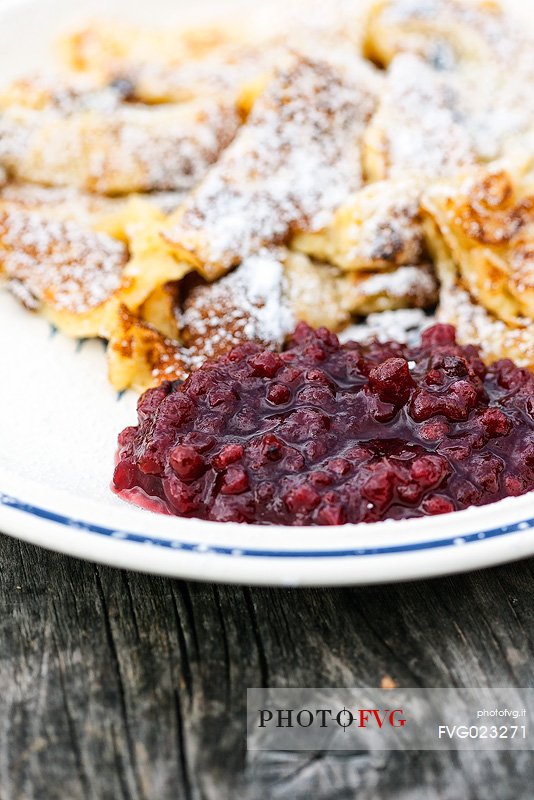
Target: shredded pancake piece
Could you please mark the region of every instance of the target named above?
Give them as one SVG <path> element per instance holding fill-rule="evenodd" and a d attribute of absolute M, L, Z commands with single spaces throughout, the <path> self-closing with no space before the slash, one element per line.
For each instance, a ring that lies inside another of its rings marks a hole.
<path fill-rule="evenodd" d="M 481 170 L 467 176 L 439 183 L 425 191 L 423 205 L 430 218 L 429 241 L 434 248 L 443 283 L 452 275 L 452 280 L 460 277 L 475 300 L 495 316 L 512 325 L 522 325 L 525 319 L 534 320 L 534 196 L 520 192 L 509 173 L 502 170 Z"/>
<path fill-rule="evenodd" d="M 532 57 L 533 39 L 530 25 L 520 25 L 507 10 L 495 2 L 456 0 L 381 0 L 369 11 L 363 48 L 369 57 L 385 66 L 389 65 L 399 53 L 410 53 L 425 61 L 449 87 L 451 93 L 455 95 L 456 118 L 468 134 L 478 158 L 482 161 L 494 160 L 504 154 L 512 147 L 525 146 L 524 138 L 534 126 L 534 97 L 531 89 L 534 78 L 534 63 Z"/>
<path fill-rule="evenodd" d="M 134 198 L 124 202 L 113 214 L 97 216 L 100 230 L 95 230 L 89 219 L 65 219 L 58 212 L 58 207 L 52 205 L 51 212 L 30 210 L 9 201 L 3 204 L 0 194 L 0 272 L 7 281 L 12 292 L 29 308 L 40 311 L 61 331 L 72 337 L 108 336 L 116 328 L 119 305 L 124 304 L 134 312 L 142 306 L 141 317 L 155 323 L 164 332 L 172 331 L 171 318 L 163 321 L 162 316 L 173 308 L 163 288 L 167 283 L 181 280 L 190 268 L 187 264 L 179 263 L 169 252 L 159 234 L 163 215 L 153 204 Z M 65 212 L 65 207 L 60 204 L 60 210 Z"/>
<path fill-rule="evenodd" d="M 335 331 L 341 330 L 350 320 L 350 312 L 349 279 L 336 266 L 315 260 L 300 252 L 288 251 L 285 257 L 284 262 L 286 281 L 287 302 L 296 320 L 305 322 L 314 327 L 326 326 Z"/>
<path fill-rule="evenodd" d="M 421 183 L 409 177 L 397 180 L 379 181 L 369 184 L 348 199 L 335 213 L 330 224 L 325 228 L 314 233 L 300 233 L 293 239 L 292 246 L 319 259 L 327 261 L 345 270 L 371 270 L 386 269 L 400 265 L 416 264 L 421 260 L 423 247 L 423 233 L 420 215 Z"/>
<path fill-rule="evenodd" d="M 499 4 L 495 2 L 456 0 L 378 0 L 368 13 L 364 38 L 364 49 L 367 56 L 386 67 L 399 52 L 409 52 L 417 54 L 439 69 L 450 69 L 472 63 L 477 64 L 496 61 L 504 66 L 513 67 L 518 52 L 525 44 L 525 35 Z"/>
<path fill-rule="evenodd" d="M 385 91 L 381 97 L 379 108 L 365 134 L 364 164 L 368 175 L 372 180 L 402 177 L 413 174 L 431 179 L 450 174 L 474 162 L 475 158 L 471 140 L 467 132 L 457 120 L 455 95 L 441 73 L 435 71 L 420 57 L 410 54 L 401 54 L 393 60 L 387 75 Z"/>
<path fill-rule="evenodd" d="M 374 108 L 375 100 L 371 92 L 353 80 L 349 74 L 325 64 L 297 57 L 291 68 L 280 70 L 265 92 L 257 101 L 247 122 L 195 192 L 184 204 L 163 234 L 175 249 L 179 257 L 189 261 L 211 279 L 223 273 L 265 245 L 279 243 L 298 230 L 316 230 L 327 224 L 333 211 L 361 184 L 360 143 L 364 128 Z"/>
<path fill-rule="evenodd" d="M 432 268 L 429 264 L 401 266 L 394 270 L 369 275 L 365 273 L 351 273 L 346 276 L 344 289 L 346 306 L 352 314 L 365 315 L 385 311 L 414 308 L 429 309 L 436 305 L 438 298 L 438 284 Z"/>
<path fill-rule="evenodd" d="M 128 256 L 127 248 L 120 242 L 105 234 L 90 232 L 69 221 L 47 221 L 37 214 L 0 210 L 0 269 L 6 279 L 23 285 L 36 304 L 42 302 L 57 309 L 80 314 L 91 310 L 103 303 L 118 289 Z"/>
<path fill-rule="evenodd" d="M 228 351 L 231 347 L 248 340 L 257 341 L 266 345 L 281 347 L 287 334 L 294 328 L 295 320 L 285 298 L 285 285 L 284 268 L 278 253 L 265 250 L 245 260 L 236 270 L 212 284 L 202 284 L 194 288 L 185 299 L 181 320 L 183 341 L 193 359 L 202 362 L 209 357 L 217 356 Z"/>
<path fill-rule="evenodd" d="M 71 186 L 90 191 L 107 194 L 161 190 L 190 189 L 198 183 L 221 152 L 232 140 L 239 125 L 238 113 L 232 100 L 208 98 L 189 103 L 152 106 L 124 102 L 119 93 L 106 89 L 99 91 L 71 91 L 66 88 L 63 92 L 56 91 L 42 107 L 29 107 L 17 101 L 4 103 L 0 120 L 0 163 L 12 178 L 56 186 Z"/>
<path fill-rule="evenodd" d="M 116 326 L 109 339 L 107 351 L 109 381 L 119 391 L 130 388 L 141 392 L 150 387 L 158 384 L 163 380 L 184 380 L 192 369 L 180 343 L 163 335 L 151 325 L 143 321 L 125 306 L 121 306 L 116 321 Z"/>
<path fill-rule="evenodd" d="M 466 344 L 476 342 L 486 363 L 491 363 L 500 359 L 511 359 L 519 366 L 534 370 L 534 327 L 531 321 L 524 320 L 523 323 L 507 324 L 474 300 L 460 282 L 450 283 L 441 286 L 440 293 L 440 302 L 437 312 L 437 318 L 441 321 L 455 326 L 459 342 Z"/>

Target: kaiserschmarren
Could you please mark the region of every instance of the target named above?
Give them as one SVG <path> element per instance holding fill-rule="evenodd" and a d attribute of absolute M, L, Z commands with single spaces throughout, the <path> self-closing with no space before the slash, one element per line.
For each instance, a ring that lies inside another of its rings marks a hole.
<path fill-rule="evenodd" d="M 441 249 L 442 257 L 437 256 L 436 261 L 443 283 L 447 283 L 449 270 L 458 276 L 476 301 L 496 317 L 511 325 L 527 321 L 534 322 L 534 195 L 518 193 L 509 174 L 501 170 L 477 172 L 473 175 L 463 176 L 449 182 L 438 182 L 424 193 L 423 205 L 429 219 L 429 240 Z"/>
<path fill-rule="evenodd" d="M 311 4 L 305 15 L 290 11 L 285 21 L 272 28 L 252 19 L 181 28 L 169 25 L 161 30 L 97 19 L 68 32 L 57 45 L 61 65 L 53 72 L 22 76 L 0 88 L 0 279 L 25 308 L 44 317 L 64 334 L 76 338 L 99 337 L 107 342 L 108 373 L 113 388 L 141 391 L 167 380 L 181 381 L 208 362 L 249 341 L 282 352 L 298 322 L 333 331 L 374 331 L 395 315 L 430 323 L 433 318 L 456 326 L 459 343 L 476 345 L 487 362 L 511 357 L 519 366 L 534 369 L 534 69 L 532 32 L 492 0 L 376 0 L 361 6 L 345 2 Z"/>

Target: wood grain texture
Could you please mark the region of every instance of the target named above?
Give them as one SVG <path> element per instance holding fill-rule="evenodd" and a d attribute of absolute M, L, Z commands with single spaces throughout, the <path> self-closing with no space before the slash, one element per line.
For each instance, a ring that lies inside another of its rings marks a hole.
<path fill-rule="evenodd" d="M 0 549 L 0 800 L 334 800 L 513 800 L 532 797 L 533 759 L 530 753 L 296 754 L 246 753 L 244 720 L 247 686 L 374 686 L 387 674 L 403 686 L 534 686 L 534 560 L 464 576 L 393 586 L 323 590 L 256 589 L 187 583 L 104 568 L 47 552 L 2 536 Z"/>

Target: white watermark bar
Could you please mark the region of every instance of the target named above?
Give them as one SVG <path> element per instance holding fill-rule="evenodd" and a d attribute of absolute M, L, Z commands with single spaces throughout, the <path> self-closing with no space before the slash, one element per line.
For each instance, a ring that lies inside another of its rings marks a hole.
<path fill-rule="evenodd" d="M 467 688 L 445 689 L 398 688 L 390 689 L 358 688 L 249 688 L 247 692 L 247 749 L 258 751 L 316 751 L 339 750 L 361 751 L 384 750 L 534 750 L 534 688 Z"/>

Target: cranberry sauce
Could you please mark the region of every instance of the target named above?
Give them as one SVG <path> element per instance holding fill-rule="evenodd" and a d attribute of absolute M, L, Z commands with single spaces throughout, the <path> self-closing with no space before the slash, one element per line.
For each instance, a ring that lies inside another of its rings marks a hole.
<path fill-rule="evenodd" d="M 114 487 L 127 497 L 134 488 L 162 500 L 173 514 L 219 521 L 296 525 L 333 525 L 440 514 L 534 490 L 534 376 L 505 359 L 486 368 L 474 346 L 458 346 L 453 327 L 438 324 L 423 333 L 421 346 L 415 348 L 396 343 L 340 344 L 336 336 L 323 328 L 315 331 L 301 322 L 284 352 L 277 354 L 249 342 L 199 368 L 182 384 L 167 382 L 146 392 L 138 402 L 138 426 L 126 428 L 119 436 L 119 458 L 114 475 Z"/>

